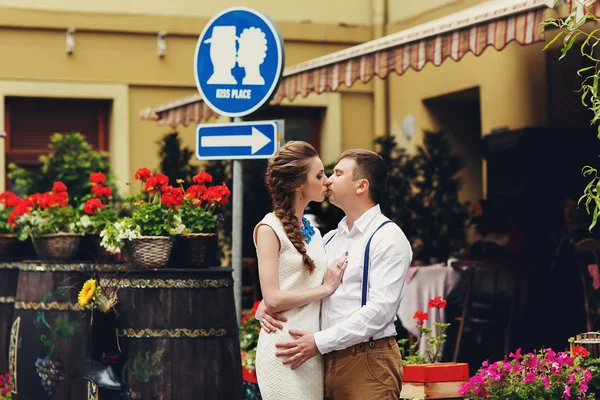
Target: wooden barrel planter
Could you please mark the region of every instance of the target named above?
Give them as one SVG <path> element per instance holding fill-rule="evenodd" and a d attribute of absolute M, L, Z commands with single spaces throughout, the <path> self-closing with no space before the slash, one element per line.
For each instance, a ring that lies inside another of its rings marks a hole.
<path fill-rule="evenodd" d="M 171 400 L 181 399 L 236 400 L 243 398 L 239 333 L 234 300 L 232 272 L 230 268 L 212 267 L 203 269 L 179 269 L 133 270 L 116 277 L 101 279 L 100 283 L 102 287 L 118 286 L 118 305 L 120 346 L 126 357 L 126 385 L 134 398 Z"/>
<path fill-rule="evenodd" d="M 13 399 L 22 400 L 41 400 L 84 399 L 87 393 L 87 383 L 82 377 L 91 340 L 91 334 L 89 312 L 77 304 L 77 295 L 86 279 L 90 277 L 93 266 L 78 264 L 50 264 L 27 262 L 17 263 L 19 271 L 14 307 L 14 319 L 11 330 L 9 352 L 9 370 L 13 384 Z M 69 288 L 65 295 L 65 288 Z"/>
<path fill-rule="evenodd" d="M 8 354 L 10 330 L 13 320 L 14 303 L 17 285 L 18 274 L 19 272 L 15 265 L 11 263 L 1 263 L 0 266 L 0 375 L 8 372 Z"/>

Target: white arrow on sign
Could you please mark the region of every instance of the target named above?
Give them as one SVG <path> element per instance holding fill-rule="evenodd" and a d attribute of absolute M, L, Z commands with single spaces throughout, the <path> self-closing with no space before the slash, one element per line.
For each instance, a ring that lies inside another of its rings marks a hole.
<path fill-rule="evenodd" d="M 252 154 L 254 154 L 271 142 L 271 139 L 253 126 L 251 130 L 251 135 L 211 136 L 201 136 L 201 147 L 251 147 Z"/>

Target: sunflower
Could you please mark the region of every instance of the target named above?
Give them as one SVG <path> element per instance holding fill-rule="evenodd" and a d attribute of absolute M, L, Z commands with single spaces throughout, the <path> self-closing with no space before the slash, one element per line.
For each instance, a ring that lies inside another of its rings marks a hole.
<path fill-rule="evenodd" d="M 96 289 L 97 285 L 95 279 L 90 279 L 85 282 L 78 296 L 78 302 L 80 306 L 84 306 L 88 304 L 94 297 L 96 293 Z"/>

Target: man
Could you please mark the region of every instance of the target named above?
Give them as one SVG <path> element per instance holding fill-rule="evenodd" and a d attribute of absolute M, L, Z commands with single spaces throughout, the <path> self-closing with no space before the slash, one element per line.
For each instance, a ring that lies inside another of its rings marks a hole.
<path fill-rule="evenodd" d="M 289 332 L 296 339 L 277 344 L 279 350 L 276 355 L 284 358 L 283 363 L 290 364 L 293 369 L 318 354 L 324 354 L 326 362 L 325 400 L 351 399 L 398 399 L 401 391 L 402 370 L 400 353 L 396 342 L 394 321 L 403 293 L 406 276 L 412 257 L 410 244 L 401 229 L 394 223 L 386 223 L 387 219 L 381 212 L 379 204 L 386 186 L 388 173 L 384 160 L 375 152 L 359 149 L 343 152 L 328 183 L 329 201 L 344 211 L 346 215 L 339 224 L 337 229 L 326 234 L 323 239 L 329 261 L 348 251 L 348 264 L 342 282 L 334 294 L 322 301 L 321 331 L 314 333 L 295 331 L 291 326 Z M 278 320 L 286 322 L 284 316 L 272 313 L 261 304 L 256 316 L 267 331 L 284 327 Z M 368 266 L 367 286 L 363 288 L 364 264 Z"/>

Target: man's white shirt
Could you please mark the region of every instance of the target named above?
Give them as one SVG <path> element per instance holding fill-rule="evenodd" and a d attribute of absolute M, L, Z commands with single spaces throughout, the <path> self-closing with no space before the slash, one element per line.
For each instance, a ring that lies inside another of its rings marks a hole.
<path fill-rule="evenodd" d="M 370 245 L 370 255 L 367 304 L 361 307 L 364 254 L 367 242 L 376 229 L 387 219 L 381 212 L 378 204 L 363 214 L 353 225 L 352 230 L 348 229 L 346 216 L 338 225 L 338 229 L 330 232 L 323 238 L 329 264 L 348 250 L 348 265 L 340 285 L 332 295 L 322 300 L 321 313 L 321 331 L 314 334 L 316 344 L 321 354 L 343 349 L 367 341 L 371 337 L 378 339 L 396 335 L 394 321 L 403 293 L 407 272 L 412 259 L 412 250 L 409 242 L 400 228 L 394 223 L 389 223 L 384 226 L 374 235 Z"/>

